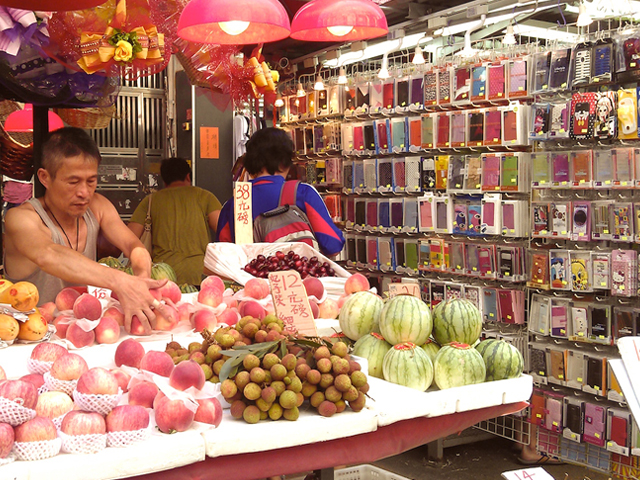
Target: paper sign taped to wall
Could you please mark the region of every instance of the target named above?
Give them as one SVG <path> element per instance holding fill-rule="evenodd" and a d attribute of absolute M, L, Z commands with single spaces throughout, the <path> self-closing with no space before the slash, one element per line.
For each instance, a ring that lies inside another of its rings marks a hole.
<path fill-rule="evenodd" d="M 389 286 L 389 298 L 392 298 L 398 295 L 410 295 L 421 299 L 420 289 L 418 284 L 410 283 L 391 283 Z"/>
<path fill-rule="evenodd" d="M 200 127 L 200 158 L 207 159 L 219 159 L 219 127 Z"/>

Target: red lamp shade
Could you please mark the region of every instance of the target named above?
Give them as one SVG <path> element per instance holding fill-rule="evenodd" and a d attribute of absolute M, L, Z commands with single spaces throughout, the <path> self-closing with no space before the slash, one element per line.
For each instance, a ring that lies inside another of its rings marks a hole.
<path fill-rule="evenodd" d="M 8 7 L 33 11 L 58 11 L 81 10 L 92 8 L 104 3 L 108 0 L 74 0 L 70 1 L 60 0 L 0 0 L 0 6 Z"/>
<path fill-rule="evenodd" d="M 32 104 L 25 104 L 24 109 L 13 112 L 6 118 L 4 125 L 4 130 L 8 132 L 33 132 L 33 109 Z M 48 112 L 48 123 L 50 132 L 64 127 L 63 119 L 50 109 Z"/>
<path fill-rule="evenodd" d="M 178 36 L 189 41 L 211 44 L 227 44 L 232 45 L 265 43 L 281 40 L 289 36 L 290 30 L 290 24 L 287 12 L 281 3 L 277 0 L 191 0 L 184 9 L 179 19 L 177 31 Z"/>
<path fill-rule="evenodd" d="M 387 20 L 381 8 L 370 0 L 313 0 L 299 9 L 292 21 L 291 37 L 297 40 L 309 41 L 344 42 L 374 38 L 387 34 L 388 30 Z"/>

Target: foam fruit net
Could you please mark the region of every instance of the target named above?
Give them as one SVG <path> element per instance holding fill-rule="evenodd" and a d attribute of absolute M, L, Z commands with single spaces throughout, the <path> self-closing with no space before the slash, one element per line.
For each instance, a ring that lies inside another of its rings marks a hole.
<path fill-rule="evenodd" d="M 30 420 L 36 416 L 36 411 L 25 407 L 14 401 L 1 397 L 0 398 L 0 423 L 7 423 L 13 426 L 17 426 Z"/>
<path fill-rule="evenodd" d="M 60 452 L 62 442 L 60 438 L 57 438 L 53 440 L 30 442 L 15 442 L 13 449 L 19 460 L 31 461 L 40 460 L 52 457 L 56 455 Z"/>
<path fill-rule="evenodd" d="M 99 413 L 102 415 L 107 415 L 118 403 L 122 395 L 121 389 L 119 389 L 117 394 L 113 395 L 95 394 L 86 394 L 73 390 L 73 397 L 74 401 L 82 410 Z"/>
<path fill-rule="evenodd" d="M 148 428 L 130 431 L 116 431 L 107 433 L 107 446 L 112 447 L 126 447 L 145 440 L 149 437 L 150 433 Z"/>
<path fill-rule="evenodd" d="M 51 369 L 53 362 L 46 362 L 38 360 L 33 359 L 29 358 L 27 362 L 27 367 L 29 372 L 33 374 L 43 374 L 47 372 Z"/>
<path fill-rule="evenodd" d="M 77 384 L 77 380 L 60 380 L 55 378 L 51 376 L 50 372 L 47 372 L 43 375 L 44 379 L 44 385 L 48 391 L 60 391 L 66 393 L 71 396 Z"/>
<path fill-rule="evenodd" d="M 66 415 L 66 413 L 62 415 L 54 418 L 52 420 L 57 430 L 60 430 L 61 428 L 62 422 L 64 418 Z"/>
<path fill-rule="evenodd" d="M 4 458 L 0 458 L 0 467 L 1 467 L 10 463 L 11 463 L 16 460 L 16 456 L 11 451 L 8 456 Z"/>
<path fill-rule="evenodd" d="M 107 438 L 107 434 L 68 435 L 63 432 L 59 432 L 59 435 L 62 441 L 62 451 L 67 453 L 80 454 L 91 454 L 96 453 L 106 448 Z"/>

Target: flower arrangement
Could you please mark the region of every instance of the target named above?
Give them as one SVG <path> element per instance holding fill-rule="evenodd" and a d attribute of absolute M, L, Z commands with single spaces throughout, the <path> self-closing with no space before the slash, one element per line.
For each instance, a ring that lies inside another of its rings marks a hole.
<path fill-rule="evenodd" d="M 125 32 L 119 29 L 115 29 L 115 33 L 109 37 L 108 42 L 111 45 L 115 47 L 114 60 L 118 62 L 128 62 L 132 60 L 135 54 L 142 51 L 142 47 L 137 38 L 137 32 Z"/>

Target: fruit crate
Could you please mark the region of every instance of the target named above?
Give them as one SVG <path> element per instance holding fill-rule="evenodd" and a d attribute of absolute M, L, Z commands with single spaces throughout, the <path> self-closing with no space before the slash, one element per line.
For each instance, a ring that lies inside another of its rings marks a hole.
<path fill-rule="evenodd" d="M 334 475 L 334 480 L 411 480 L 408 478 L 369 464 L 364 464 L 335 470 Z"/>

